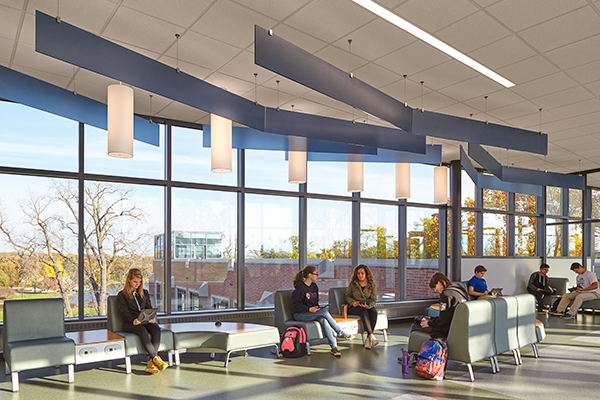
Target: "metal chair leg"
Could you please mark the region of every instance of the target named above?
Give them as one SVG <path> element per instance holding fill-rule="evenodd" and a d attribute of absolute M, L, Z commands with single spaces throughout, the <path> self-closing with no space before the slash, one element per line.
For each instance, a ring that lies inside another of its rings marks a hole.
<path fill-rule="evenodd" d="M 18 372 L 11 372 L 12 390 L 14 392 L 20 391 L 19 390 L 19 383 Z"/>
<path fill-rule="evenodd" d="M 69 364 L 68 367 L 68 381 L 69 383 L 73 383 L 74 381 L 74 364 Z"/>
<path fill-rule="evenodd" d="M 470 363 L 467 363 L 467 365 L 470 377 L 470 381 L 473 382 L 474 380 L 474 376 L 472 366 Z"/>

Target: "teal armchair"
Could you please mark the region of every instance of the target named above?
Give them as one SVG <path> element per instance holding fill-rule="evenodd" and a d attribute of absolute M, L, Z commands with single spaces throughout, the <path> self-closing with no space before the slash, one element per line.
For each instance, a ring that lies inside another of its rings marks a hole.
<path fill-rule="evenodd" d="M 75 349 L 75 342 L 65 336 L 64 313 L 64 306 L 62 297 L 46 299 L 6 300 L 3 307 L 4 315 L 3 346 L 6 372 L 11 374 L 13 392 L 19 391 L 19 380 L 18 375 L 20 371 L 64 365 L 68 365 L 68 382 L 72 383 L 74 379 Z"/>
<path fill-rule="evenodd" d="M 307 352 L 310 356 L 310 346 L 309 341 L 312 340 L 322 339 L 324 336 L 318 321 L 303 322 L 295 320 L 292 309 L 292 302 L 291 297 L 293 290 L 277 290 L 274 295 L 274 312 L 275 326 L 278 328 L 280 336 L 283 336 L 287 328 L 291 326 L 295 326 L 304 328 L 307 336 Z"/>

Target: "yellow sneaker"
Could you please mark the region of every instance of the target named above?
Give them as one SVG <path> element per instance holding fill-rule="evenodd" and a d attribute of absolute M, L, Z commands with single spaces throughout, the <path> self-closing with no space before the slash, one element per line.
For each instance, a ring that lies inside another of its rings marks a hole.
<path fill-rule="evenodd" d="M 162 371 L 167 368 L 168 368 L 169 365 L 160 358 L 160 356 L 157 356 L 152 359 L 152 360 L 154 364 L 158 370 Z"/>
<path fill-rule="evenodd" d="M 151 374 L 155 374 L 159 372 L 159 370 L 152 360 L 150 360 L 147 365 L 145 369 L 145 371 Z"/>

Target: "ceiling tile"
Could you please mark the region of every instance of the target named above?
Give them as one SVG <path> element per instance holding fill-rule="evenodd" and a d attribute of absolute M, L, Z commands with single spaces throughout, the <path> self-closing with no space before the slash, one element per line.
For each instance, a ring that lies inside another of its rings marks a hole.
<path fill-rule="evenodd" d="M 14 41 L 0 37 L 0 62 L 8 64 L 10 60 L 13 49 L 13 47 Z"/>
<path fill-rule="evenodd" d="M 451 85 L 452 83 L 459 82 L 478 76 L 479 73 L 467 66 L 453 59 L 452 59 L 440 64 L 439 64 L 429 69 L 421 71 L 411 75 L 411 79 L 418 81 L 424 81 L 428 87 L 436 90 Z"/>
<path fill-rule="evenodd" d="M 233 93 L 239 96 L 242 96 L 250 91 L 254 88 L 254 84 L 250 82 L 226 75 L 219 73 L 214 73 L 209 76 L 206 80 L 206 82 L 210 83 L 229 92 Z"/>
<path fill-rule="evenodd" d="M 567 1 L 561 0 L 529 0 L 525 1 L 519 0 L 504 0 L 497 2 L 485 10 L 491 13 L 491 14 L 514 31 L 519 31 L 539 24 L 586 5 L 588 3 L 584 0 L 571 0 Z"/>
<path fill-rule="evenodd" d="M 242 51 L 219 69 L 220 72 L 229 75 L 237 77 L 254 83 L 255 80 L 254 73 L 257 73 L 256 82 L 260 85 L 278 75 L 254 63 L 254 53 L 247 51 Z"/>
<path fill-rule="evenodd" d="M 600 95 L 600 81 L 596 81 L 594 82 L 589 83 L 583 86 L 587 89 L 590 92 L 597 97 L 599 97 Z"/>
<path fill-rule="evenodd" d="M 588 114 L 580 115 L 569 118 L 563 118 L 563 120 L 573 126 L 578 127 L 587 126 L 587 125 L 600 123 L 600 111 L 589 113 Z"/>
<path fill-rule="evenodd" d="M 580 86 L 576 86 L 568 89 L 543 96 L 538 97 L 532 100 L 537 105 L 545 109 L 552 109 L 585 100 L 594 96 Z"/>
<path fill-rule="evenodd" d="M 325 47 L 328 45 L 326 42 L 298 30 L 286 24 L 279 24 L 274 30 L 274 35 L 278 36 L 291 43 L 312 54 Z M 254 50 L 252 45 L 250 51 Z M 360 56 L 362 54 L 356 53 Z"/>
<path fill-rule="evenodd" d="M 124 0 L 122 5 L 140 12 L 182 27 L 188 28 L 198 18 L 205 13 L 213 1 L 211 0 L 196 0 L 192 1 L 186 0 L 169 0 L 168 2 L 163 0 Z"/>
<path fill-rule="evenodd" d="M 421 41 L 417 41 L 377 60 L 376 63 L 384 67 L 401 75 L 406 74 L 410 76 L 416 73 L 452 59 L 440 51 Z"/>
<path fill-rule="evenodd" d="M 599 60 L 600 56 L 596 51 L 590 49 L 597 49 L 600 45 L 600 34 L 592 37 L 576 42 L 552 51 L 546 53 L 545 56 L 551 61 L 563 69 L 567 69 Z"/>
<path fill-rule="evenodd" d="M 467 55 L 480 63 L 493 70 L 509 65 L 533 56 L 537 53 L 515 35 L 511 35 L 489 44 L 471 52 L 467 53 Z"/>
<path fill-rule="evenodd" d="M 298 97 L 307 93 L 312 90 L 305 86 L 288 79 L 284 77 L 278 76 L 274 76 L 262 85 L 273 90 L 277 90 L 277 80 L 280 80 L 279 87 L 279 92 L 285 93 L 294 97 Z"/>
<path fill-rule="evenodd" d="M 600 59 L 577 67 L 575 67 L 567 70 L 566 72 L 577 81 L 583 84 L 598 80 L 599 76 L 600 66 Z"/>
<path fill-rule="evenodd" d="M 420 107 L 421 103 L 421 86 L 419 82 L 407 77 L 407 79 L 403 78 L 391 84 L 379 89 L 384 93 L 387 94 L 401 102 L 405 102 L 412 107 Z M 431 91 L 427 85 L 423 84 L 423 94 L 425 95 Z"/>
<path fill-rule="evenodd" d="M 346 0 L 314 0 L 291 16 L 286 20 L 286 24 L 305 32 L 309 32 L 314 36 L 329 43 L 332 43 L 343 38 L 349 38 L 348 35 L 367 23 L 375 19 L 374 14 L 359 6 Z"/>
<path fill-rule="evenodd" d="M 14 40 L 16 35 L 19 24 L 20 19 L 22 12 L 16 9 L 10 8 L 0 4 L 0 38 Z"/>
<path fill-rule="evenodd" d="M 390 72 L 390 71 L 379 66 L 373 63 L 369 63 L 353 70 L 354 77 L 361 80 L 371 86 L 375 88 L 379 88 L 383 86 L 386 86 L 402 78 L 398 74 Z"/>
<path fill-rule="evenodd" d="M 230 1 L 225 0 L 216 2 L 202 16 L 191 29 L 193 31 L 240 48 L 245 48 L 254 42 L 254 26 L 257 25 L 264 27 L 268 27 L 268 17 L 245 8 L 238 4 Z"/>
<path fill-rule="evenodd" d="M 447 44 L 464 53 L 470 52 L 497 41 L 509 35 L 510 32 L 491 18 L 482 10 L 463 19 L 436 33 L 436 37 Z"/>
<path fill-rule="evenodd" d="M 443 0 L 429 0 L 427 6 L 424 8 L 422 0 L 410 0 L 405 3 L 394 10 L 397 15 L 431 34 L 433 34 L 442 29 L 478 11 L 477 7 L 465 1 L 455 2 L 451 2 Z"/>
<path fill-rule="evenodd" d="M 179 60 L 183 60 L 211 70 L 215 70 L 231 61 L 236 56 L 243 51 L 238 48 L 234 47 L 206 36 L 193 32 L 189 31 L 179 39 Z M 172 46 L 167 53 L 168 57 L 177 58 L 177 50 L 176 46 Z"/>
<path fill-rule="evenodd" d="M 496 91 L 501 87 L 499 84 L 484 76 L 479 75 L 473 78 L 456 84 L 439 90 L 440 92 L 452 98 L 463 101 L 480 97 L 484 103 L 483 96 Z"/>
<path fill-rule="evenodd" d="M 496 72 L 518 85 L 525 83 L 531 80 L 538 79 L 542 77 L 558 72 L 558 69 L 544 58 L 544 57 L 536 55 L 527 59 L 499 69 Z"/>
<path fill-rule="evenodd" d="M 540 24 L 519 32 L 520 36 L 535 47 L 538 51 L 543 52 L 558 48 L 595 35 L 600 34 L 600 17 L 592 8 L 587 6 L 559 16 Z"/>
<path fill-rule="evenodd" d="M 515 92 L 526 98 L 536 98 L 548 94 L 564 90 L 576 86 L 576 82 L 565 74 L 561 72 L 553 74 L 535 80 L 529 81 L 511 88 Z"/>
<path fill-rule="evenodd" d="M 562 118 L 566 118 L 586 114 L 600 110 L 600 100 L 596 98 L 592 98 L 587 100 L 586 100 L 556 108 L 551 109 L 552 113 Z"/>
<path fill-rule="evenodd" d="M 315 56 L 332 65 L 344 71 L 349 71 L 350 67 L 350 58 L 347 49 L 341 49 L 337 47 L 329 45 L 315 53 Z M 353 55 L 351 58 L 351 64 L 352 70 L 357 69 L 366 64 L 368 61 L 360 57 Z"/>

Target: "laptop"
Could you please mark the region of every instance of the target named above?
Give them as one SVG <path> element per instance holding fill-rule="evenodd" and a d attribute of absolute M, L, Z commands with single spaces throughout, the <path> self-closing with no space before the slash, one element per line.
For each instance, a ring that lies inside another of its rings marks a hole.
<path fill-rule="evenodd" d="M 141 323 L 147 323 L 151 320 L 156 317 L 158 309 L 159 308 L 155 308 L 151 309 L 145 309 L 141 311 L 137 318 Z"/>

